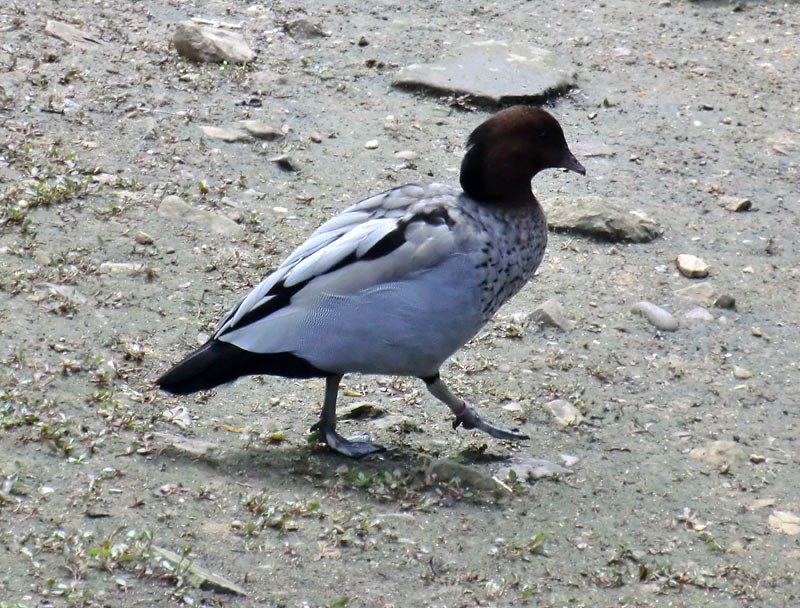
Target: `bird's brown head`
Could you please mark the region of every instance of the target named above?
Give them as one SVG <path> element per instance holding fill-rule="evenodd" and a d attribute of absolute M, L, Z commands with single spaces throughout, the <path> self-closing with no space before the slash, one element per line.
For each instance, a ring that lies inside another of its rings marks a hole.
<path fill-rule="evenodd" d="M 563 168 L 585 175 L 585 169 L 569 150 L 561 127 L 556 119 L 546 111 L 532 106 L 514 106 L 499 112 L 476 128 L 469 137 L 467 144 L 468 149 L 461 166 L 460 182 L 465 193 L 472 198 L 483 202 L 499 204 L 523 204 L 533 199 L 530 182 L 539 171 L 550 168 Z"/>

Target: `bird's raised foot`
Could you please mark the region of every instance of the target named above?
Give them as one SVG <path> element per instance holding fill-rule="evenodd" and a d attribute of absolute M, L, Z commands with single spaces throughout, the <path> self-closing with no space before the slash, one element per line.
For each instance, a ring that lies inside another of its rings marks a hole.
<path fill-rule="evenodd" d="M 366 435 L 360 435 L 347 439 L 338 434 L 333 428 L 324 428 L 318 423 L 311 427 L 311 432 L 317 432 L 320 440 L 327 445 L 334 451 L 345 456 L 353 458 L 359 458 L 374 453 L 385 451 L 386 448 L 370 441 Z"/>
<path fill-rule="evenodd" d="M 456 417 L 452 424 L 454 429 L 462 425 L 466 429 L 479 429 L 498 439 L 521 440 L 529 439 L 529 436 L 514 430 L 494 424 L 484 419 L 474 411 L 475 410 L 465 403 L 464 408 Z"/>

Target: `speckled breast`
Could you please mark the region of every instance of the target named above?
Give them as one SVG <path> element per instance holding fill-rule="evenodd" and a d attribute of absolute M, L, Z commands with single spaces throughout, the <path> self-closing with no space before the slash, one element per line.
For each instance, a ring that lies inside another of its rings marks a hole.
<path fill-rule="evenodd" d="M 509 299 L 521 289 L 534 274 L 543 258 L 547 241 L 547 230 L 545 217 L 538 203 L 511 208 L 480 205 L 469 201 L 473 204 L 462 205 L 462 211 L 478 228 L 480 244 L 479 268 L 483 277 L 480 287 L 482 321 L 487 321 Z"/>

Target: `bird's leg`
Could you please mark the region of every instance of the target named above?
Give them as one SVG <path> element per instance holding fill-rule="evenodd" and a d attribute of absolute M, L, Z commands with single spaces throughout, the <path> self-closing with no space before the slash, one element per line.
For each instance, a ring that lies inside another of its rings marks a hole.
<path fill-rule="evenodd" d="M 519 440 L 528 439 L 528 436 L 511 429 L 496 425 L 480 417 L 469 404 L 452 393 L 437 373 L 434 377 L 423 378 L 430 393 L 435 397 L 447 405 L 455 416 L 453 423 L 453 428 L 463 425 L 467 429 L 479 429 L 498 439 L 506 439 Z"/>
<path fill-rule="evenodd" d="M 349 457 L 361 457 L 371 453 L 382 451 L 386 448 L 375 444 L 367 439 L 360 439 L 352 438 L 348 440 L 344 438 L 336 432 L 336 404 L 339 385 L 343 375 L 335 375 L 326 377 L 326 382 L 324 402 L 320 419 L 310 430 L 319 432 L 321 438 L 332 450 Z"/>

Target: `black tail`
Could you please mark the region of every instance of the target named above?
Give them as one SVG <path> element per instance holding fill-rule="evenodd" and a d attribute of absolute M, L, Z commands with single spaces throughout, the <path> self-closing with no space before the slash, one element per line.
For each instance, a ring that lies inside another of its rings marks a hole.
<path fill-rule="evenodd" d="M 324 377 L 330 374 L 315 367 L 304 359 L 287 352 L 277 353 L 254 353 L 240 348 L 232 344 L 212 339 L 156 380 L 158 386 L 169 393 L 182 395 L 209 389 L 247 375 L 262 374 L 299 378 Z"/>

